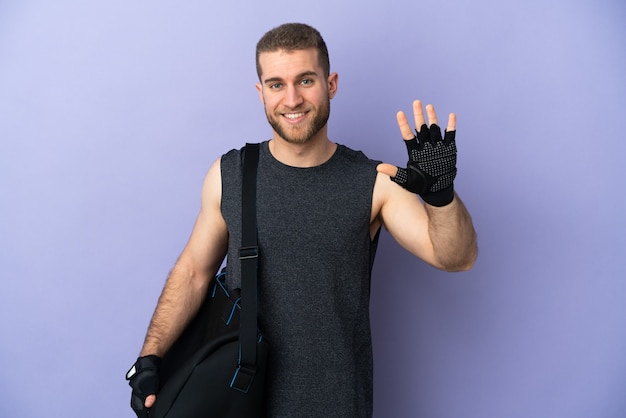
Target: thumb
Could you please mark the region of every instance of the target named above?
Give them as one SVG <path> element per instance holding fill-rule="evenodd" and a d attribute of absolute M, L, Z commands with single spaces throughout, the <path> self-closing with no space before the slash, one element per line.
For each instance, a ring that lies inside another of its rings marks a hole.
<path fill-rule="evenodd" d="M 152 395 L 147 396 L 144 404 L 146 408 L 151 408 L 154 404 L 156 400 L 156 395 L 152 394 Z"/>
<path fill-rule="evenodd" d="M 398 167 L 394 166 L 395 165 L 384 163 L 380 163 L 376 168 L 377 172 L 385 174 L 391 177 L 395 177 L 398 171 Z"/>

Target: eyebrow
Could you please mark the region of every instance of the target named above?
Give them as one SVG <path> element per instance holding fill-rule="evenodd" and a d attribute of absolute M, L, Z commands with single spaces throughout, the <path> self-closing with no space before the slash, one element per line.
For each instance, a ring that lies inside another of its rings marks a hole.
<path fill-rule="evenodd" d="M 309 76 L 317 76 L 317 72 L 311 70 L 310 71 L 306 71 L 301 73 L 296 76 L 296 79 L 300 79 Z M 266 79 L 262 82 L 265 84 L 277 82 L 281 82 L 284 80 L 280 77 L 273 77 Z"/>

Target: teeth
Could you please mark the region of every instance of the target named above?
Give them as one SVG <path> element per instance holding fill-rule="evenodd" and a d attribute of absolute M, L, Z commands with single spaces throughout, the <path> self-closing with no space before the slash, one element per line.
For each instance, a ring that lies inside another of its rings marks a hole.
<path fill-rule="evenodd" d="M 289 119 L 295 119 L 304 116 L 304 113 L 302 112 L 300 113 L 289 113 L 284 114 L 285 117 Z"/>

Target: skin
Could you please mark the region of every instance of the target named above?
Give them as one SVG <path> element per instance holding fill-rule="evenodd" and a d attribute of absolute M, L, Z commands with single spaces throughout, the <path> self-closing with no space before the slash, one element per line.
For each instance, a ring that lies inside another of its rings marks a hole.
<path fill-rule="evenodd" d="M 326 121 L 330 101 L 336 94 L 338 87 L 338 73 L 325 75 L 318 62 L 316 49 L 267 52 L 260 55 L 262 74 L 256 88 L 273 131 L 269 146 L 271 154 L 284 164 L 296 167 L 312 167 L 324 163 L 333 155 L 338 146 L 328 138 Z M 468 212 L 458 196 L 448 205 L 443 207 L 432 207 L 390 180 L 397 172 L 397 166 L 380 163 L 374 187 L 370 229 L 372 237 L 383 225 L 402 247 L 434 267 L 448 271 L 462 271 L 472 268 L 477 255 L 476 235 Z M 226 254 L 228 239 L 227 227 L 220 210 L 221 196 L 221 178 L 219 158 L 209 169 L 203 187 L 201 208 L 188 242 L 167 280 L 148 329 L 141 356 L 152 354 L 163 356 L 202 303 L 200 296 L 204 294 Z M 404 112 L 398 112 L 397 119 L 402 137 L 406 140 L 413 138 L 411 126 Z M 421 127 L 425 120 L 422 103 L 417 99 L 413 104 L 415 126 Z M 429 124 L 438 123 L 434 106 L 428 105 L 425 112 Z M 456 115 L 449 114 L 447 130 L 456 129 Z M 144 403 L 149 409 L 156 399 L 154 395 L 149 395 Z"/>

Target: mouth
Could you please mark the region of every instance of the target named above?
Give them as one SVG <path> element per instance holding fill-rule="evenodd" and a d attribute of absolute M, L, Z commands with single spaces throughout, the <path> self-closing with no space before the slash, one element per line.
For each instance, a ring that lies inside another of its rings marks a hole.
<path fill-rule="evenodd" d="M 308 112 L 291 112 L 289 113 L 282 113 L 282 115 L 289 123 L 293 123 L 294 124 L 299 122 L 303 120 Z"/>

